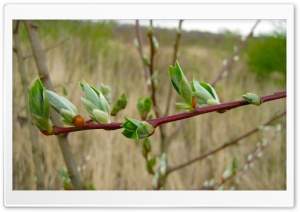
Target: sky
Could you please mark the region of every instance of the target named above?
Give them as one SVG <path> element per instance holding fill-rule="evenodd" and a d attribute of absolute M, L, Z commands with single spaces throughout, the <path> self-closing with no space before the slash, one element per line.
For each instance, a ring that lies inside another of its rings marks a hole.
<path fill-rule="evenodd" d="M 223 32 L 226 30 L 245 36 L 250 32 L 256 21 L 257 20 L 184 20 L 182 24 L 182 29 L 188 31 L 192 30 L 205 31 L 215 33 Z M 254 37 L 260 34 L 264 34 L 273 32 L 276 28 L 276 26 L 281 25 L 285 26 L 285 22 L 278 20 L 262 20 L 256 28 L 254 32 Z M 178 27 L 178 20 L 153 20 L 153 27 L 161 27 L 174 28 Z M 118 22 L 122 24 L 135 24 L 135 20 L 119 20 Z M 149 26 L 149 20 L 140 20 L 140 24 L 145 26 Z"/>

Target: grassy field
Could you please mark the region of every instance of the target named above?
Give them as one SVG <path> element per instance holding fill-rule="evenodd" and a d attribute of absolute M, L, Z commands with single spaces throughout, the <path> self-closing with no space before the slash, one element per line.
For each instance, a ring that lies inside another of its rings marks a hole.
<path fill-rule="evenodd" d="M 139 119 L 136 103 L 138 97 L 148 97 L 150 94 L 147 88 L 141 60 L 137 50 L 133 45 L 134 27 L 119 28 L 115 23 L 70 22 L 66 21 L 55 22 L 39 21 L 40 35 L 44 48 L 55 45 L 61 41 L 67 39 L 64 43 L 46 52 L 46 58 L 52 81 L 58 94 L 63 95 L 63 84 L 67 89 L 67 98 L 76 105 L 85 119 L 89 119 L 80 99 L 84 95 L 77 82 L 84 80 L 97 88 L 102 83 L 111 86 L 112 100 L 116 100 L 123 92 L 127 94 L 128 100 L 127 107 L 111 120 L 123 122 L 125 115 L 132 118 Z M 224 171 L 230 165 L 234 155 L 238 160 L 241 168 L 246 161 L 248 154 L 255 151 L 258 143 L 264 138 L 268 140 L 270 144 L 265 150 L 262 158 L 254 162 L 249 169 L 224 185 L 224 189 L 258 190 L 286 190 L 286 139 L 285 130 L 277 132 L 278 125 L 247 137 L 235 145 L 169 175 L 165 190 L 186 190 L 199 188 L 208 180 L 221 178 Z M 152 176 L 147 173 L 144 159 L 141 153 L 142 142 L 127 139 L 121 134 L 121 130 L 114 131 L 95 130 L 68 134 L 83 181 L 87 184 L 93 183 L 96 189 L 103 190 L 146 190 L 151 189 Z M 278 100 L 266 103 L 258 107 L 252 105 L 238 108 L 222 114 L 211 113 L 189 119 L 176 136 L 172 139 L 167 153 L 169 166 L 173 166 L 193 158 L 208 150 L 218 147 L 231 138 L 235 138 L 267 121 L 277 113 L 286 109 L 286 100 Z M 196 76 L 199 81 L 212 82 L 222 68 L 222 62 L 233 53 L 233 44 L 238 42 L 236 37 L 221 36 L 222 39 L 217 42 L 212 39 L 199 37 L 200 42 L 191 42 L 192 34 L 184 31 L 179 49 L 178 62 L 189 80 Z M 18 116 L 26 116 L 25 104 L 17 60 L 14 56 L 13 85 L 13 189 L 19 190 L 36 189 L 34 164 L 33 164 L 29 132 L 28 121 L 22 128 L 18 121 Z M 214 87 L 222 103 L 239 100 L 244 93 L 252 92 L 262 96 L 285 90 L 285 85 L 280 85 L 270 81 L 258 81 L 256 75 L 248 71 L 247 62 L 247 53 L 243 52 L 239 60 L 232 65 L 227 77 L 222 80 Z M 175 40 L 176 30 L 160 30 L 157 36 L 161 46 L 155 58 L 155 68 L 158 72 L 158 105 L 164 111 L 166 107 L 170 107 L 170 115 L 181 112 L 175 107 L 174 102 L 182 101 L 174 89 L 171 101 L 167 102 L 170 83 L 167 69 L 171 63 L 173 51 L 172 44 Z M 43 163 L 43 168 L 47 190 L 63 189 L 60 171 L 65 165 L 55 136 L 44 136 L 38 132 L 38 137 Z M 33 56 L 26 60 L 26 66 L 31 85 L 38 76 Z M 29 42 L 23 26 L 21 26 L 22 46 L 26 55 L 31 53 Z M 158 131 L 151 138 L 154 154 L 159 155 L 160 138 Z M 178 123 L 166 124 L 166 130 L 169 134 Z M 149 54 L 149 43 L 144 36 L 145 52 Z M 281 121 L 284 127 L 285 117 Z M 147 33 L 144 27 L 143 34 Z"/>

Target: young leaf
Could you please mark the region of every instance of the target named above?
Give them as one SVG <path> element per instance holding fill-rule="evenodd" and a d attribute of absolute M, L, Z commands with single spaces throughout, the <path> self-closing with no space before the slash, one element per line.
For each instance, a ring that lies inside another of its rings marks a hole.
<path fill-rule="evenodd" d="M 110 92 L 111 90 L 110 86 L 106 85 L 105 85 L 101 83 L 100 86 L 100 90 L 103 95 L 109 104 L 111 103 L 111 96 Z"/>
<path fill-rule="evenodd" d="M 105 124 L 110 123 L 109 116 L 107 115 L 108 114 L 100 110 L 96 109 L 94 111 L 93 109 L 93 114 L 95 119 L 93 120 L 98 123 L 102 123 Z"/>
<path fill-rule="evenodd" d="M 120 96 L 122 97 L 119 97 L 115 103 L 111 112 L 111 115 L 114 116 L 121 110 L 125 108 L 127 103 L 126 96 L 124 93 Z"/>
<path fill-rule="evenodd" d="M 190 84 L 186 81 L 185 80 L 181 80 L 180 84 L 179 85 L 179 91 L 181 96 L 188 105 L 191 105 L 192 101 L 192 92 Z"/>

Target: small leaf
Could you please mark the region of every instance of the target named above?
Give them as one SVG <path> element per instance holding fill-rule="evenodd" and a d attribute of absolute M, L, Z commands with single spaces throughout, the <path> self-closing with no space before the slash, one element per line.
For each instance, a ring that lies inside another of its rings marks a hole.
<path fill-rule="evenodd" d="M 119 111 L 125 108 L 127 103 L 126 96 L 124 93 L 120 96 L 122 97 L 119 97 L 115 103 L 111 112 L 112 117 L 113 116 L 116 115 Z"/>
<path fill-rule="evenodd" d="M 136 131 L 138 138 L 139 139 L 145 138 L 151 135 L 152 133 L 153 135 L 154 129 L 153 125 L 152 125 L 147 122 L 144 123 L 140 126 L 138 127 Z"/>
<path fill-rule="evenodd" d="M 110 123 L 109 116 L 104 112 L 100 110 L 96 109 L 94 111 L 93 109 L 93 114 L 95 118 L 95 120 L 93 120 L 100 124 L 105 124 Z"/>
<path fill-rule="evenodd" d="M 132 132 L 125 129 L 122 133 L 125 137 L 132 139 L 138 139 L 136 132 L 137 131 Z"/>
<path fill-rule="evenodd" d="M 105 85 L 101 83 L 100 86 L 100 90 L 103 95 L 109 104 L 111 103 L 111 96 L 110 92 L 111 90 L 110 86 L 106 85 Z"/>
<path fill-rule="evenodd" d="M 179 91 L 181 96 L 187 104 L 191 105 L 192 101 L 192 92 L 190 84 L 186 81 L 185 80 L 181 80 L 180 84 L 179 85 Z"/>
<path fill-rule="evenodd" d="M 183 109 L 191 111 L 194 109 L 189 105 L 185 103 L 175 103 L 175 104 L 179 109 Z"/>
<path fill-rule="evenodd" d="M 147 137 L 146 137 L 143 142 L 143 149 L 144 149 L 148 152 L 152 151 L 151 150 L 151 143 L 149 138 Z"/>

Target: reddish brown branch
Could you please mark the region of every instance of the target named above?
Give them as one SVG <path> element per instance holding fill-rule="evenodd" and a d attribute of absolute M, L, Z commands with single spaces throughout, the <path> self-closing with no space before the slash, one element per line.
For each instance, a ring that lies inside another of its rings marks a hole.
<path fill-rule="evenodd" d="M 150 120 L 145 120 L 149 123 L 152 124 L 155 128 L 163 124 L 180 120 L 189 118 L 195 116 L 216 111 L 227 110 L 228 110 L 242 106 L 249 105 L 250 103 L 245 100 L 238 100 L 240 101 L 231 102 L 209 107 L 199 108 L 195 108 L 195 111 L 191 112 L 187 112 L 179 114 Z M 84 128 L 68 127 L 67 128 L 63 127 L 53 126 L 54 133 L 55 135 L 77 131 L 89 130 L 93 129 L 97 129 L 114 130 L 122 128 L 121 125 L 124 123 L 120 123 L 114 122 L 113 123 L 107 124 L 85 124 Z M 276 94 L 261 97 L 261 99 L 262 103 L 275 100 L 278 99 L 285 98 L 286 96 L 286 92 L 277 92 Z"/>
<path fill-rule="evenodd" d="M 228 147 L 236 144 L 241 140 L 251 135 L 259 130 L 258 127 L 256 127 L 251 130 L 237 138 L 232 140 L 232 141 L 225 143 L 222 145 L 212 150 L 208 151 L 197 157 L 193 159 L 188 161 L 181 164 L 168 169 L 167 174 L 169 174 L 174 171 L 185 167 L 193 163 L 203 159 L 224 149 Z M 262 125 L 265 126 L 266 126 L 273 122 L 275 120 L 287 114 L 285 110 L 283 113 L 274 117 Z"/>
<path fill-rule="evenodd" d="M 241 41 L 239 45 L 236 49 L 232 56 L 228 59 L 226 65 L 225 64 L 221 70 L 218 75 L 211 84 L 212 86 L 216 86 L 215 85 L 218 81 L 222 79 L 223 73 L 231 66 L 234 61 L 234 58 L 238 55 L 241 50 L 246 44 L 248 41 L 253 35 L 254 30 L 259 23 L 260 21 L 259 19 L 252 28 L 250 32 L 245 39 Z"/>

